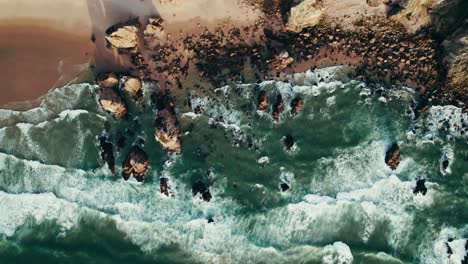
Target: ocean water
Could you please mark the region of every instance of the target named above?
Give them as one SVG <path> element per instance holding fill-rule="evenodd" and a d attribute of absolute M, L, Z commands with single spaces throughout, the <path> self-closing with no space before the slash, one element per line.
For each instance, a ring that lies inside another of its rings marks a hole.
<path fill-rule="evenodd" d="M 28 263 L 39 260 L 44 263 L 373 263 L 461 263 L 465 258 L 468 233 L 468 181 L 467 114 L 452 106 L 434 106 L 415 120 L 411 106 L 414 91 L 409 88 L 389 89 L 371 89 L 364 83 L 349 79 L 344 67 L 332 67 L 290 76 L 284 81 L 268 81 L 258 84 L 240 84 L 221 87 L 209 96 L 190 90 L 191 106 L 204 111 L 197 114 L 190 111 L 182 98 L 177 101 L 177 114 L 181 123 L 183 151 L 179 154 L 167 154 L 153 138 L 153 108 L 135 105 L 127 98 L 131 114 L 126 120 L 117 120 L 100 108 L 97 102 L 97 87 L 89 84 L 77 84 L 53 90 L 46 95 L 40 107 L 24 112 L 0 109 L 0 263 Z M 143 184 L 122 181 L 120 165 L 128 149 L 142 140 L 149 157 L 150 170 Z M 116 176 L 100 160 L 96 137 L 104 132 L 115 144 L 124 133 L 127 138 L 124 148 L 116 150 Z M 384 163 L 385 151 L 396 141 L 400 146 L 402 161 L 394 172 Z M 213 198 L 209 203 L 192 194 L 191 185 L 200 179 L 209 186 Z M 279 92 L 283 96 L 286 108 L 277 123 L 272 120 L 271 105 Z M 266 90 L 271 100 L 267 112 L 256 111 L 256 94 L 260 88 Z M 290 112 L 290 101 L 298 96 L 305 100 L 305 105 L 295 117 Z M 159 192 L 159 177 L 169 178 L 170 198 Z M 412 193 L 419 178 L 426 178 L 427 195 Z M 291 150 L 286 150 L 281 140 L 291 134 L 295 143 Z M 143 102 L 149 106 L 151 91 L 145 87 Z M 441 168 L 443 160 L 449 160 L 448 169 Z M 280 184 L 288 184 L 289 190 L 282 192 Z"/>

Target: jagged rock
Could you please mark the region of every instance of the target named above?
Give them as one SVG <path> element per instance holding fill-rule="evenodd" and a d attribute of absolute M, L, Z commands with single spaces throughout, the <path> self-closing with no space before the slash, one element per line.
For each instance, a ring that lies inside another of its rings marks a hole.
<path fill-rule="evenodd" d="M 115 159 L 113 151 L 113 144 L 110 142 L 108 137 L 104 135 L 102 135 L 98 137 L 101 159 L 106 163 L 107 163 L 110 170 L 111 170 L 112 174 L 115 174 Z"/>
<path fill-rule="evenodd" d="M 180 126 L 173 108 L 173 104 L 170 104 L 165 108 L 159 111 L 158 112 L 154 122 L 155 126 L 155 137 L 158 142 L 160 142 L 163 147 L 166 151 L 173 152 L 181 152 L 180 130 Z"/>
<path fill-rule="evenodd" d="M 115 88 L 103 87 L 101 87 L 99 91 L 99 102 L 103 109 L 111 113 L 117 118 L 122 118 L 126 115 L 127 111 L 127 109 L 126 105 L 119 94 L 116 90 Z"/>
<path fill-rule="evenodd" d="M 147 173 L 148 167 L 148 157 L 146 153 L 141 148 L 137 146 L 133 146 L 129 151 L 125 159 L 122 164 L 122 175 L 124 180 L 128 180 L 132 175 L 138 182 L 142 182 Z"/>
<path fill-rule="evenodd" d="M 280 95 L 278 93 L 276 102 L 273 106 L 273 119 L 278 122 L 280 114 L 284 111 L 284 104 L 281 93 Z"/>
<path fill-rule="evenodd" d="M 293 115 L 297 114 L 304 105 L 304 101 L 299 97 L 295 97 L 291 102 L 291 114 Z"/>
<path fill-rule="evenodd" d="M 119 83 L 119 79 L 117 75 L 114 73 L 106 73 L 108 74 L 104 74 L 99 77 L 98 77 L 97 81 L 98 85 L 102 88 L 112 88 L 117 87 Z"/>
<path fill-rule="evenodd" d="M 160 39 L 164 39 L 165 35 L 165 30 L 164 32 L 163 24 L 164 20 L 161 18 L 149 18 L 149 22 L 146 26 L 144 32 L 143 32 L 145 36 L 155 37 L 156 38 Z"/>
<path fill-rule="evenodd" d="M 210 201 L 212 197 L 206 185 L 200 180 L 198 180 L 192 187 L 192 193 L 194 196 L 198 194 L 199 192 L 202 196 L 202 199 L 207 202 L 209 202 Z"/>
<path fill-rule="evenodd" d="M 413 189 L 413 193 L 415 194 L 422 193 L 420 194 L 425 195 L 427 192 L 427 187 L 425 185 L 425 179 L 418 179 L 416 183 L 416 187 Z"/>
<path fill-rule="evenodd" d="M 208 220 L 208 223 L 214 223 L 214 220 L 211 216 Z"/>
<path fill-rule="evenodd" d="M 138 36 L 139 26 L 136 21 L 130 21 L 124 23 L 113 26 L 106 31 L 106 35 L 105 39 L 115 48 L 118 49 L 131 50 L 135 50 L 138 44 Z"/>
<path fill-rule="evenodd" d="M 168 182 L 168 179 L 166 178 L 161 178 L 160 181 L 160 189 L 161 193 L 166 194 L 164 195 L 169 196 Z"/>
<path fill-rule="evenodd" d="M 259 93 L 258 98 L 258 105 L 257 109 L 260 111 L 265 111 L 268 106 L 268 96 L 266 91 L 265 90 L 261 90 Z"/>
<path fill-rule="evenodd" d="M 394 143 L 391 147 L 386 153 L 385 159 L 385 163 L 393 170 L 395 170 L 398 166 L 400 162 L 400 149 L 398 145 L 399 144 Z"/>
<path fill-rule="evenodd" d="M 291 8 L 290 15 L 286 28 L 291 31 L 297 32 L 301 31 L 304 27 L 312 27 L 318 24 L 321 20 L 323 11 L 318 3 L 320 1 L 314 0 L 305 0 L 296 6 Z"/>
<path fill-rule="evenodd" d="M 291 149 L 294 145 L 294 141 L 293 137 L 289 134 L 287 135 L 283 138 L 283 142 L 286 149 L 287 150 L 291 150 Z"/>

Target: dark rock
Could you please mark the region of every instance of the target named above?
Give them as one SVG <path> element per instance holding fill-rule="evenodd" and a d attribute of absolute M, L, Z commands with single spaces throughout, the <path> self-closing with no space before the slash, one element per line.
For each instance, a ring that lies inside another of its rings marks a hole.
<path fill-rule="evenodd" d="M 273 106 L 273 117 L 275 121 L 277 121 L 279 120 L 279 116 L 284 110 L 284 104 L 281 93 L 280 95 L 278 93 L 276 102 Z"/>
<path fill-rule="evenodd" d="M 304 101 L 299 97 L 295 97 L 291 102 L 291 111 L 292 115 L 293 115 L 297 114 L 304 105 Z"/>
<path fill-rule="evenodd" d="M 208 202 L 210 201 L 212 197 L 206 185 L 200 180 L 198 180 L 192 187 L 192 193 L 194 196 L 198 194 L 199 193 L 201 194 L 204 201 Z"/>
<path fill-rule="evenodd" d="M 117 92 L 115 88 L 111 88 L 103 87 L 99 89 L 99 102 L 103 109 L 111 113 L 117 118 L 124 118 L 127 113 L 127 108 L 119 93 Z"/>
<path fill-rule="evenodd" d="M 447 253 L 449 256 L 450 257 L 453 253 L 453 251 L 450 246 L 446 241 L 445 244 L 447 248 Z"/>
<path fill-rule="evenodd" d="M 287 135 L 283 138 L 283 142 L 285 146 L 286 150 L 290 150 L 294 145 L 294 141 L 293 137 L 289 134 Z"/>
<path fill-rule="evenodd" d="M 394 143 L 391 147 L 386 153 L 385 159 L 385 163 L 393 170 L 395 170 L 398 166 L 400 162 L 400 149 L 397 143 Z"/>
<path fill-rule="evenodd" d="M 146 153 L 141 148 L 137 146 L 133 146 L 129 151 L 125 159 L 122 164 L 122 175 L 125 180 L 128 180 L 132 175 L 138 182 L 142 182 L 147 173 L 148 167 L 148 157 Z"/>
<path fill-rule="evenodd" d="M 280 184 L 281 191 L 284 192 L 290 189 L 290 187 L 286 182 L 285 184 L 284 182 Z"/>
<path fill-rule="evenodd" d="M 168 179 L 166 178 L 161 178 L 160 181 L 160 189 L 161 193 L 166 194 L 164 195 L 169 196 L 168 182 Z"/>
<path fill-rule="evenodd" d="M 108 137 L 104 135 L 100 135 L 98 139 L 101 152 L 101 158 L 104 162 L 108 164 L 109 169 L 111 170 L 112 174 L 115 174 L 115 159 L 113 151 L 113 144 L 110 142 Z"/>
<path fill-rule="evenodd" d="M 210 217 L 208 220 L 208 223 L 214 223 L 214 219 Z"/>
<path fill-rule="evenodd" d="M 422 193 L 420 194 L 425 195 L 427 192 L 427 187 L 425 185 L 425 179 L 418 179 L 416 183 L 416 187 L 413 189 L 413 193 L 415 194 Z"/>
<path fill-rule="evenodd" d="M 265 111 L 268 106 L 268 96 L 266 91 L 265 90 L 261 90 L 259 93 L 258 98 L 258 102 L 257 109 L 260 111 Z"/>

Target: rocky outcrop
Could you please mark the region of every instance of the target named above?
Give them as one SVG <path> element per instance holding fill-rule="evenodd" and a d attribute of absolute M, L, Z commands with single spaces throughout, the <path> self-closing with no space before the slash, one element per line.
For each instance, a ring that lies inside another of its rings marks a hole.
<path fill-rule="evenodd" d="M 173 152 L 181 152 L 180 127 L 177 117 L 175 113 L 173 104 L 171 103 L 165 108 L 159 111 L 158 112 L 154 122 L 155 126 L 155 138 L 162 146 L 166 151 Z"/>
<path fill-rule="evenodd" d="M 122 164 L 122 175 L 124 180 L 128 180 L 132 175 L 138 182 L 142 182 L 147 173 L 148 169 L 148 157 L 146 153 L 141 148 L 137 146 L 133 146 L 129 151 L 127 155 Z"/>
<path fill-rule="evenodd" d="M 123 50 L 136 51 L 138 43 L 138 36 L 139 26 L 138 19 L 130 20 L 130 21 L 113 26 L 106 31 L 106 36 L 105 38 L 112 47 L 119 50 Z"/>
<path fill-rule="evenodd" d="M 398 166 L 400 162 L 400 149 L 398 145 L 399 144 L 394 143 L 391 147 L 386 153 L 385 158 L 385 163 L 393 170 L 395 170 Z"/>
<path fill-rule="evenodd" d="M 291 113 L 292 115 L 296 115 L 301 109 L 304 105 L 304 101 L 299 97 L 295 97 L 291 102 Z"/>
<path fill-rule="evenodd" d="M 99 102 L 103 109 L 113 114 L 117 118 L 124 118 L 127 112 L 127 108 L 125 103 L 122 99 L 118 91 L 118 82 L 119 84 L 118 78 L 115 74 L 111 73 L 112 74 L 107 74 L 102 76 L 98 78 L 97 82 L 100 87 L 99 92 Z"/>
<path fill-rule="evenodd" d="M 304 27 L 311 27 L 317 25 L 320 21 L 323 14 L 323 10 L 319 2 L 322 2 L 319 0 L 304 0 L 299 4 L 291 8 L 290 12 L 290 16 L 287 24 L 286 25 L 286 29 L 297 32 L 301 31 Z"/>
<path fill-rule="evenodd" d="M 277 99 L 274 105 L 273 106 L 273 119 L 276 121 L 280 120 L 279 119 L 280 114 L 284 111 L 284 104 L 281 93 L 280 95 L 279 93 L 277 96 Z"/>
<path fill-rule="evenodd" d="M 115 159 L 113 149 L 113 145 L 110 141 L 108 137 L 105 135 L 100 135 L 98 138 L 101 158 L 108 166 L 113 175 L 114 173 L 115 175 Z"/>
<path fill-rule="evenodd" d="M 268 99 L 268 95 L 266 91 L 265 90 L 261 90 L 258 95 L 258 100 L 257 109 L 260 111 L 265 111 L 267 109 L 269 101 Z"/>
<path fill-rule="evenodd" d="M 422 193 L 420 194 L 425 195 L 427 192 L 427 187 L 425 185 L 425 179 L 418 179 L 416 183 L 416 187 L 413 189 L 413 193 L 415 194 Z"/>
<path fill-rule="evenodd" d="M 197 180 L 192 187 L 192 193 L 194 196 L 198 194 L 201 194 L 202 199 L 207 202 L 208 202 L 211 200 L 212 196 L 207 186 L 201 180 Z"/>

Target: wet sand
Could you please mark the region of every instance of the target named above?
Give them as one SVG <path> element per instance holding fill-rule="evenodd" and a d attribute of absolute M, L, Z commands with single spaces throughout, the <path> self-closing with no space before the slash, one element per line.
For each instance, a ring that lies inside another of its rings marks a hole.
<path fill-rule="evenodd" d="M 78 79 L 85 78 L 89 65 L 88 63 L 92 57 L 91 53 L 93 49 L 92 44 L 88 37 L 84 35 L 77 35 L 41 26 L 34 25 L 33 22 L 19 24 L 5 23 L 1 23 L 0 30 L 0 74 L 1 86 L 0 107 L 4 107 L 7 104 L 18 101 L 28 101 L 35 100 L 52 88 L 64 85 L 78 77 Z"/>

